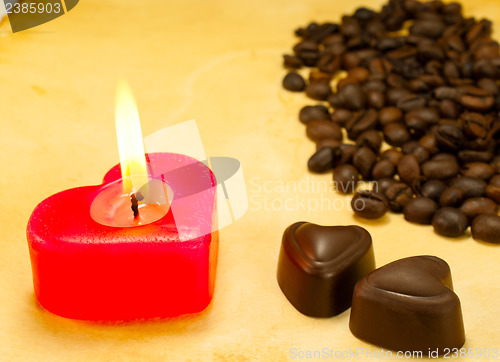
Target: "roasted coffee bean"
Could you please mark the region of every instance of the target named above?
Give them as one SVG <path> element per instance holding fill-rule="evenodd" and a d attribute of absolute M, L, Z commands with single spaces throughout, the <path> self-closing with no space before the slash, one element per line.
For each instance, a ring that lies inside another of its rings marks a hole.
<path fill-rule="evenodd" d="M 451 79 L 455 79 L 459 78 L 461 74 L 459 69 L 454 62 L 450 61 L 448 61 L 444 63 L 443 69 L 443 73 L 446 78 Z M 461 40 L 458 36 L 454 36 L 457 38 L 461 41 Z"/>
<path fill-rule="evenodd" d="M 306 124 L 309 122 L 316 120 L 328 120 L 330 117 L 328 109 L 324 106 L 320 105 L 317 105 L 313 106 L 306 106 L 301 109 L 299 115 L 299 119 L 302 123 Z"/>
<path fill-rule="evenodd" d="M 500 90 L 499 87 L 498 83 L 493 79 L 489 78 L 481 78 L 477 83 L 478 87 L 487 91 L 493 94 L 498 94 Z"/>
<path fill-rule="evenodd" d="M 324 52 L 317 60 L 316 65 L 320 71 L 325 73 L 334 74 L 341 68 L 341 56 L 337 55 L 333 52 Z M 341 46 L 343 51 L 345 48 L 343 43 Z"/>
<path fill-rule="evenodd" d="M 461 147 L 465 140 L 463 133 L 460 127 L 452 124 L 439 124 L 435 135 L 438 147 L 442 150 L 447 151 L 456 151 Z"/>
<path fill-rule="evenodd" d="M 449 237 L 458 237 L 464 234 L 468 226 L 468 222 L 467 217 L 463 212 L 458 209 L 449 207 L 445 207 L 436 211 L 432 220 L 432 224 L 436 232 L 441 235 Z"/>
<path fill-rule="evenodd" d="M 372 182 L 372 190 L 381 194 L 381 195 L 385 195 L 386 191 L 389 187 L 397 182 L 395 179 L 391 178 L 383 178 Z"/>
<path fill-rule="evenodd" d="M 379 91 L 373 90 L 371 90 L 366 93 L 366 97 L 367 103 L 370 107 L 377 109 L 380 109 L 384 107 L 385 103 L 385 97 L 383 93 Z"/>
<path fill-rule="evenodd" d="M 308 138 L 314 142 L 317 142 L 323 139 L 333 139 L 341 142 L 343 136 L 342 131 L 339 125 L 330 121 L 324 120 L 316 120 L 308 123 L 306 127 L 306 134 Z"/>
<path fill-rule="evenodd" d="M 460 113 L 460 109 L 458 105 L 453 101 L 448 99 L 445 99 L 440 102 L 439 108 L 441 113 L 443 117 L 451 119 L 455 119 L 459 117 Z"/>
<path fill-rule="evenodd" d="M 457 162 L 457 158 L 454 154 L 448 153 L 438 153 L 432 157 L 432 160 L 438 161 Z"/>
<path fill-rule="evenodd" d="M 412 115 L 408 116 L 411 112 L 406 115 L 405 120 L 405 124 L 409 132 L 415 137 L 422 137 L 425 133 L 428 127 L 424 120 L 421 119 L 413 116 Z"/>
<path fill-rule="evenodd" d="M 473 68 L 472 70 L 475 78 L 478 79 L 485 77 L 495 77 L 497 72 L 496 65 L 489 59 L 479 59 L 473 64 Z"/>
<path fill-rule="evenodd" d="M 390 105 L 396 106 L 401 99 L 406 96 L 411 94 L 411 93 L 408 89 L 400 87 L 401 88 L 391 88 L 387 91 L 386 95 L 387 103 Z"/>
<path fill-rule="evenodd" d="M 382 217 L 386 213 L 388 209 L 385 198 L 380 194 L 376 192 L 366 190 L 357 192 L 351 201 L 351 205 L 354 212 L 357 216 L 368 219 L 376 219 Z"/>
<path fill-rule="evenodd" d="M 337 109 L 332 113 L 331 118 L 331 120 L 335 123 L 342 127 L 346 124 L 348 120 L 350 120 L 353 116 L 352 112 L 346 109 Z"/>
<path fill-rule="evenodd" d="M 489 110 L 495 105 L 495 100 L 493 96 L 490 92 L 483 89 L 472 87 L 462 93 L 460 97 L 460 101 L 461 105 L 465 108 L 473 111 L 484 112 Z"/>
<path fill-rule="evenodd" d="M 317 142 L 316 143 L 316 150 L 318 150 L 325 147 L 330 147 L 336 149 L 340 147 L 341 143 L 340 141 L 332 139 L 322 139 Z"/>
<path fill-rule="evenodd" d="M 461 163 L 480 162 L 490 162 L 492 161 L 494 156 L 493 152 L 489 151 L 464 150 L 462 150 L 458 152 L 458 158 Z"/>
<path fill-rule="evenodd" d="M 450 87 L 445 86 L 437 88 L 434 91 L 434 95 L 436 98 L 441 100 L 446 99 L 457 101 L 459 100 L 459 93 L 457 89 Z"/>
<path fill-rule="evenodd" d="M 401 150 L 404 155 L 411 154 L 419 145 L 418 141 L 412 140 L 407 142 L 401 147 Z"/>
<path fill-rule="evenodd" d="M 415 148 L 411 154 L 416 158 L 419 164 L 421 164 L 425 162 L 429 159 L 430 155 L 429 151 L 424 147 L 419 144 L 415 147 Z"/>
<path fill-rule="evenodd" d="M 303 62 L 297 56 L 289 55 L 284 55 L 283 58 L 283 65 L 287 68 L 297 69 L 302 67 L 303 66 Z"/>
<path fill-rule="evenodd" d="M 417 54 L 419 59 L 424 62 L 428 62 L 432 60 L 436 60 L 441 61 L 445 58 L 445 53 L 441 46 L 434 44 L 429 44 L 421 42 L 417 49 Z M 441 81 L 437 81 L 439 86 L 443 85 L 444 83 L 441 78 Z"/>
<path fill-rule="evenodd" d="M 328 22 L 323 24 L 316 24 L 316 26 L 312 26 L 313 30 L 308 26 L 308 33 L 307 38 L 315 41 L 324 43 L 325 39 L 329 36 L 334 34 L 336 35 L 340 30 L 340 26 L 337 24 Z"/>
<path fill-rule="evenodd" d="M 397 170 L 401 181 L 406 182 L 404 183 L 410 184 L 415 179 L 420 176 L 420 167 L 418 162 L 415 156 L 411 155 L 405 155 L 400 161 L 397 166 Z"/>
<path fill-rule="evenodd" d="M 369 78 L 370 74 L 370 73 L 367 68 L 361 67 L 357 67 L 355 68 L 351 68 L 348 73 L 348 77 L 351 78 L 355 79 L 360 83 L 364 82 Z"/>
<path fill-rule="evenodd" d="M 427 127 L 433 126 L 433 125 L 437 124 L 440 118 L 440 116 L 438 110 L 434 108 L 420 108 L 411 111 L 407 113 L 405 117 L 405 121 L 408 122 L 410 118 L 415 118 L 420 120 L 424 122 Z"/>
<path fill-rule="evenodd" d="M 349 37 L 354 37 L 360 35 L 362 30 L 359 21 L 353 17 L 347 16 L 343 16 L 342 18 L 341 31 L 344 36 Z"/>
<path fill-rule="evenodd" d="M 482 214 L 492 214 L 496 215 L 498 210 L 497 204 L 492 200 L 488 198 L 480 197 L 478 198 L 470 198 L 466 200 L 462 204 L 459 209 L 466 214 L 470 223 L 477 215 Z"/>
<path fill-rule="evenodd" d="M 361 65 L 362 59 L 360 55 L 356 52 L 351 51 L 349 52 L 345 52 L 342 56 L 342 62 L 343 68 L 348 70 L 357 67 Z"/>
<path fill-rule="evenodd" d="M 365 105 L 365 97 L 362 90 L 361 85 L 353 83 L 352 84 L 348 84 L 342 88 L 339 94 L 343 102 L 344 107 L 350 110 L 357 111 L 362 109 Z"/>
<path fill-rule="evenodd" d="M 304 65 L 310 67 L 316 66 L 317 63 L 319 58 L 319 52 L 311 52 L 305 51 L 297 55 Z"/>
<path fill-rule="evenodd" d="M 427 83 L 425 83 L 422 79 L 418 78 L 414 79 L 412 79 L 408 84 L 408 88 L 413 92 L 417 93 L 421 93 L 429 91 L 430 88 Z"/>
<path fill-rule="evenodd" d="M 380 58 L 373 58 L 369 63 L 369 67 L 372 79 L 377 79 L 382 80 L 386 78 L 386 69 L 384 60 Z"/>
<path fill-rule="evenodd" d="M 461 121 L 462 127 L 466 136 L 471 139 L 481 138 L 484 139 L 488 135 L 489 127 L 489 122 L 482 114 L 470 112 L 465 112 L 467 113 L 462 114 Z"/>
<path fill-rule="evenodd" d="M 326 73 L 318 71 L 311 71 L 309 75 L 309 82 L 312 83 L 316 83 L 321 82 L 327 84 L 329 84 L 332 78 L 332 76 L 330 73 Z"/>
<path fill-rule="evenodd" d="M 347 78 L 340 79 L 337 83 L 337 90 L 339 91 L 347 85 L 350 84 L 356 84 L 360 83 L 356 79 L 347 77 Z"/>
<path fill-rule="evenodd" d="M 391 178 L 394 176 L 396 169 L 396 165 L 390 161 L 388 160 L 381 160 L 376 163 L 373 167 L 372 172 L 372 178 L 376 180 L 386 178 Z"/>
<path fill-rule="evenodd" d="M 465 198 L 480 197 L 485 195 L 486 188 L 487 186 L 486 182 L 480 179 L 466 176 L 464 176 L 455 178 L 450 182 L 449 187 L 457 187 L 462 189 L 465 193 Z"/>
<path fill-rule="evenodd" d="M 462 189 L 455 187 L 449 187 L 444 190 L 439 199 L 439 204 L 443 207 L 452 207 L 459 206 L 462 202 L 464 199 L 465 193 Z"/>
<path fill-rule="evenodd" d="M 354 156 L 358 149 L 355 145 L 342 143 L 339 148 L 339 152 L 335 152 L 334 155 L 334 167 L 336 167 L 340 165 L 348 163 L 352 163 Z"/>
<path fill-rule="evenodd" d="M 491 199 L 497 203 L 498 204 L 500 204 L 500 186 L 492 184 L 491 184 L 486 187 L 486 191 L 485 192 L 487 197 Z"/>
<path fill-rule="evenodd" d="M 403 111 L 408 112 L 415 109 L 419 109 L 425 107 L 426 103 L 425 99 L 422 97 L 416 94 L 409 94 L 402 96 L 397 102 L 397 107 Z"/>
<path fill-rule="evenodd" d="M 365 28 L 365 32 L 369 37 L 370 35 L 369 42 L 370 46 L 375 47 L 377 43 L 377 39 L 385 35 L 386 29 L 383 23 L 378 19 L 375 18 L 368 22 Z"/>
<path fill-rule="evenodd" d="M 391 161 L 394 165 L 397 165 L 403 156 L 403 154 L 398 149 L 394 148 L 392 148 L 385 150 L 381 155 L 381 160 L 387 160 Z"/>
<path fill-rule="evenodd" d="M 494 174 L 495 170 L 492 166 L 486 163 L 482 162 L 472 162 L 474 163 L 469 163 L 463 166 L 461 172 L 463 176 L 468 176 L 478 178 L 486 181 L 490 179 Z"/>
<path fill-rule="evenodd" d="M 411 188 L 407 185 L 403 183 L 398 182 L 390 186 L 386 189 L 385 196 L 387 200 L 390 209 L 394 212 L 402 212 L 407 203 L 413 198 L 413 192 Z"/>
<path fill-rule="evenodd" d="M 465 38 L 469 44 L 473 43 L 473 42 L 482 37 L 491 35 L 492 29 L 492 22 L 486 19 L 482 19 L 482 20 L 474 24 L 473 25 L 468 31 Z"/>
<path fill-rule="evenodd" d="M 402 123 L 396 122 L 398 123 L 390 123 L 383 128 L 383 132 L 385 140 L 388 144 L 392 146 L 399 147 L 410 140 L 411 136 L 406 127 Z"/>
<path fill-rule="evenodd" d="M 492 162 L 492 165 L 495 169 L 496 173 L 500 173 L 500 155 L 496 156 L 495 156 Z"/>
<path fill-rule="evenodd" d="M 407 17 L 406 16 L 405 12 L 401 9 L 394 9 L 394 12 L 389 16 L 385 18 L 384 19 L 384 24 L 389 31 L 395 31 L 400 30 L 404 23 Z"/>
<path fill-rule="evenodd" d="M 496 244 L 500 243 L 500 216 L 496 215 L 485 214 L 483 215 L 479 215 L 473 220 L 471 228 L 471 232 L 474 239 Z"/>
<path fill-rule="evenodd" d="M 331 93 L 331 89 L 329 85 L 324 83 L 312 83 L 314 84 L 309 84 L 305 89 L 306 95 L 311 98 L 317 100 L 326 100 L 330 94 Z"/>
<path fill-rule="evenodd" d="M 423 186 L 421 187 L 420 192 L 423 197 L 429 198 L 435 201 L 439 201 L 441 194 L 443 193 L 446 188 L 446 184 L 443 182 L 439 180 L 428 180 L 430 181 L 425 182 Z"/>
<path fill-rule="evenodd" d="M 344 38 L 341 34 L 337 33 L 332 33 L 334 34 L 330 34 L 321 41 L 322 44 L 327 48 L 331 46 L 337 44 L 342 43 L 344 42 Z"/>
<path fill-rule="evenodd" d="M 359 147 L 364 147 L 364 146 L 368 147 L 374 152 L 378 155 L 382 141 L 382 139 L 378 131 L 374 129 L 373 129 L 363 132 L 356 140 L 356 145 Z"/>
<path fill-rule="evenodd" d="M 490 185 L 499 186 L 500 186 L 500 175 L 496 174 L 498 175 L 494 175 L 490 180 Z"/>
<path fill-rule="evenodd" d="M 333 176 L 334 184 L 335 189 L 340 193 L 349 194 L 354 192 L 357 186 L 359 179 L 359 174 L 356 168 L 351 165 L 345 164 L 335 168 Z"/>
<path fill-rule="evenodd" d="M 376 128 L 377 122 L 377 118 L 378 114 L 374 109 L 370 109 L 365 112 L 362 112 L 356 115 L 350 120 L 347 123 L 345 127 L 347 131 L 349 138 L 353 140 L 357 139 L 362 133 L 368 130 Z"/>
<path fill-rule="evenodd" d="M 386 92 L 387 88 L 386 84 L 380 80 L 371 80 L 371 79 L 364 84 L 363 84 L 362 88 L 363 92 L 367 92 L 373 90 L 378 91 L 384 93 Z"/>
<path fill-rule="evenodd" d="M 401 110 L 396 107 L 388 107 L 381 109 L 379 112 L 379 122 L 382 128 L 386 126 L 387 124 L 395 122 L 399 122 L 403 119 L 403 114 Z"/>
<path fill-rule="evenodd" d="M 428 150 L 431 155 L 435 154 L 435 153 L 439 152 L 439 148 L 438 148 L 436 139 L 435 135 L 431 134 L 427 134 L 419 140 L 419 144 Z"/>
<path fill-rule="evenodd" d="M 353 15 L 354 18 L 362 22 L 368 21 L 372 19 L 376 16 L 376 12 L 370 9 L 363 7 L 361 7 L 356 10 Z"/>
<path fill-rule="evenodd" d="M 498 59 L 500 56 L 500 46 L 497 41 L 489 41 L 485 40 L 479 41 L 475 44 L 474 49 L 474 58 L 477 60 L 489 59 L 494 60 Z"/>
<path fill-rule="evenodd" d="M 304 90 L 306 86 L 306 82 L 300 74 L 294 72 L 290 72 L 285 75 L 285 76 L 282 82 L 284 88 L 290 91 L 296 92 L 300 92 Z"/>
<path fill-rule="evenodd" d="M 377 46 L 378 49 L 385 52 L 388 51 L 396 49 L 401 47 L 405 44 L 405 40 L 404 37 L 387 37 L 387 36 L 380 39 L 379 40 Z"/>
<path fill-rule="evenodd" d="M 299 41 L 293 48 L 293 51 L 297 54 L 298 54 L 306 52 L 316 52 L 319 50 L 318 43 L 314 41 L 310 40 Z"/>
<path fill-rule="evenodd" d="M 462 11 L 462 6 L 460 3 L 456 2 L 451 2 L 443 5 L 442 12 L 445 14 L 460 14 Z"/>
<path fill-rule="evenodd" d="M 407 113 L 405 117 L 405 122 L 408 128 L 412 129 L 414 134 L 421 137 L 429 127 L 435 124 L 439 121 L 439 113 L 436 109 L 432 108 L 418 108 L 420 109 L 415 109 Z"/>
<path fill-rule="evenodd" d="M 320 149 L 313 154 L 308 161 L 308 167 L 310 171 L 317 173 L 322 173 L 327 171 L 333 168 L 333 160 L 334 154 L 333 156 L 334 149 L 330 147 L 325 147 Z"/>
<path fill-rule="evenodd" d="M 422 174 L 428 179 L 436 179 L 443 180 L 450 179 L 456 176 L 460 171 L 459 165 L 455 160 L 449 159 L 450 160 L 442 159 L 432 159 L 427 161 L 422 164 Z"/>
<path fill-rule="evenodd" d="M 403 209 L 404 217 L 408 221 L 420 224 L 431 224 L 433 216 L 438 209 L 438 205 L 433 199 L 422 197 L 418 197 L 420 198 L 415 198 L 409 201 Z"/>
<path fill-rule="evenodd" d="M 408 74 L 405 74 L 405 62 L 411 62 L 412 58 L 416 56 L 417 50 L 409 41 L 409 36 L 407 39 L 407 43 L 410 44 L 388 52 L 387 51 L 386 55 L 389 60 L 393 61 L 396 67 L 396 71 L 401 72 L 404 77 L 405 75 L 408 79 L 413 77 L 408 77 Z M 398 67 L 400 64 L 401 68 Z"/>
<path fill-rule="evenodd" d="M 427 37 L 432 38 L 438 38 L 443 32 L 445 28 L 445 24 L 438 20 L 433 21 L 429 20 L 417 20 L 409 29 L 410 34 L 414 35 Z"/>
<path fill-rule="evenodd" d="M 366 147 L 360 147 L 354 155 L 353 160 L 353 164 L 357 169 L 364 179 L 368 179 L 371 174 L 372 168 L 376 161 L 377 156 L 370 148 Z"/>
<path fill-rule="evenodd" d="M 301 60 L 306 66 L 314 66 L 319 58 L 319 52 L 318 43 L 314 41 L 309 40 L 305 40 L 296 44 L 293 49 L 295 53 Z"/>

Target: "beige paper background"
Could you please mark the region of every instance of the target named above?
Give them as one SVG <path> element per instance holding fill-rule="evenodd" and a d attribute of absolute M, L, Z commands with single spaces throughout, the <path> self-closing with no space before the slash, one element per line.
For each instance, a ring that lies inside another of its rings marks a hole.
<path fill-rule="evenodd" d="M 292 30 L 312 20 L 336 20 L 367 1 L 298 0 L 252 1 L 229 0 L 207 1 L 164 1 L 84 0 L 67 15 L 29 31 L 13 34 L 5 20 L 0 27 L 0 185 L 2 206 L 0 216 L 0 360 L 83 361 L 174 360 L 287 360 L 293 347 L 300 350 L 365 348 L 373 352 L 381 349 L 353 338 L 348 328 L 349 311 L 330 319 L 311 319 L 300 314 L 287 302 L 276 282 L 275 273 L 282 232 L 291 223 L 301 220 L 330 225 L 359 223 L 373 234 L 377 266 L 411 255 L 432 254 L 444 258 L 452 267 L 455 289 L 461 299 L 467 337 L 466 348 L 491 348 L 500 346 L 500 262 L 500 248 L 473 241 L 469 236 L 454 241 L 436 236 L 431 228 L 405 223 L 400 215 L 389 215 L 377 223 L 355 219 L 346 208 L 349 200 L 328 190 L 280 190 L 283 181 L 302 182 L 302 187 L 329 182 L 330 176 L 310 175 L 304 166 L 314 148 L 297 119 L 297 112 L 307 101 L 303 95 L 290 94 L 279 87 L 283 74 L 280 54 L 289 51 L 294 41 Z M 241 220 L 221 231 L 219 266 L 214 301 L 208 310 L 196 317 L 115 325 L 102 325 L 62 319 L 40 308 L 34 298 L 25 229 L 31 210 L 45 197 L 67 188 L 99 183 L 106 171 L 118 161 L 113 118 L 114 91 L 119 77 L 127 78 L 136 95 L 145 136 L 176 122 L 196 118 L 207 154 L 235 157 L 242 163 L 250 199 L 249 210 Z M 500 4 L 495 0 L 466 0 L 466 13 L 500 20 Z M 307 212 L 294 198 L 335 201 L 340 210 L 325 209 Z M 371 6 L 378 8 L 382 1 L 370 1 Z"/>

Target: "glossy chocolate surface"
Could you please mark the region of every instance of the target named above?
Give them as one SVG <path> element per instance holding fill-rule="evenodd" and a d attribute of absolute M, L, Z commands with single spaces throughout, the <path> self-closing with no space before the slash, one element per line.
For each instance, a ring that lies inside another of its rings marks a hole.
<path fill-rule="evenodd" d="M 372 272 L 358 282 L 354 291 L 350 320 L 350 330 L 356 337 L 381 347 L 399 351 L 422 351 L 426 353 L 437 350 L 442 354 L 445 348 L 459 348 L 465 343 L 465 336 L 460 302 L 453 290 L 450 268 L 444 260 L 433 256 L 417 256 L 397 260 Z"/>
<path fill-rule="evenodd" d="M 356 282 L 375 268 L 374 256 L 371 236 L 366 230 L 358 226 L 324 226 L 303 222 L 298 222 L 288 227 L 284 232 L 278 266 L 277 277 L 280 288 L 291 303 L 298 311 L 308 316 L 317 317 L 329 317 L 340 314 L 351 306 L 352 296 Z"/>

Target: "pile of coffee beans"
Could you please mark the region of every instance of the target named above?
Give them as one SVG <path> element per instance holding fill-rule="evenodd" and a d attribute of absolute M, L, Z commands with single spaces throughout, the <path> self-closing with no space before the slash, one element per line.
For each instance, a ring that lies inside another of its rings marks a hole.
<path fill-rule="evenodd" d="M 357 193 L 352 200 L 353 211 L 363 218 L 379 218 L 388 210 L 403 214 L 406 220 L 421 224 L 432 224 L 437 233 L 450 237 L 462 236 L 470 225 L 473 238 L 500 244 L 500 217 L 496 214 L 500 201 L 500 155 L 498 141 L 500 137 L 500 44 L 491 38 L 492 24 L 489 20 L 464 17 L 460 2 L 444 3 L 440 1 L 390 0 L 379 12 L 366 8 L 359 8 L 351 15 L 342 16 L 341 22 L 311 23 L 294 31 L 299 40 L 293 48 L 293 54 L 284 54 L 284 63 L 287 73 L 283 80 L 283 87 L 289 91 L 302 92 L 317 102 L 300 109 L 299 119 L 306 127 L 306 134 L 316 145 L 316 151 L 307 162 L 311 172 L 326 172 L 332 169 L 337 190 L 343 193 L 355 193 L 359 179 L 376 181 L 372 190 Z M 308 76 L 304 77 L 306 67 Z"/>

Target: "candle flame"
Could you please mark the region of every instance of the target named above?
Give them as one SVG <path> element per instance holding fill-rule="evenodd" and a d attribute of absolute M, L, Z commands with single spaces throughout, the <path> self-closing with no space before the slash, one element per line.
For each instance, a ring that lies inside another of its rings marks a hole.
<path fill-rule="evenodd" d="M 121 172 L 123 181 L 123 189 L 125 194 L 135 193 L 139 191 L 143 197 L 147 197 L 148 189 L 148 175 L 145 156 L 145 152 L 138 110 L 130 88 L 125 81 L 120 81 L 117 88 L 116 99 L 116 109 L 115 116 Z"/>

